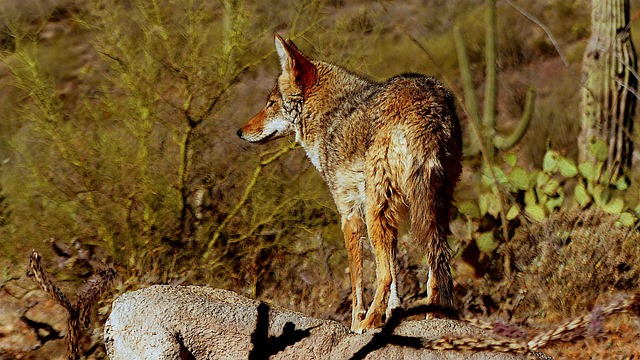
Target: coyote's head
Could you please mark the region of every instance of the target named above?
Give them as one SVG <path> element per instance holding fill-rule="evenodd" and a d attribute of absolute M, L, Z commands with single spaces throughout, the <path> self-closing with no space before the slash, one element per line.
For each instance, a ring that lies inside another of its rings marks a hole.
<path fill-rule="evenodd" d="M 315 83 L 317 79 L 317 70 L 315 65 L 300 52 L 290 40 L 285 40 L 278 35 L 275 35 L 275 45 L 279 58 L 282 72 L 267 100 L 266 106 L 244 126 L 236 132 L 241 139 L 254 143 L 263 143 L 295 133 L 302 111 L 305 94 Z"/>

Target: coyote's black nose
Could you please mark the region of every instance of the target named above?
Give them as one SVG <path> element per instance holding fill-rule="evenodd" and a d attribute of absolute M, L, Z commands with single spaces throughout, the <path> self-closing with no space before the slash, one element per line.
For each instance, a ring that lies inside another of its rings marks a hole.
<path fill-rule="evenodd" d="M 243 132 L 242 134 L 242 129 L 239 129 L 236 133 L 239 138 L 242 138 Z"/>

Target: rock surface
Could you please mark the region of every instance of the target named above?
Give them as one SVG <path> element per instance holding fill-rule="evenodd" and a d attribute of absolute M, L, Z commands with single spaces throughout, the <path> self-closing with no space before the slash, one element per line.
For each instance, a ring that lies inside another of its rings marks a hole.
<path fill-rule="evenodd" d="M 468 337 L 487 338 L 492 337 L 482 330 L 458 321 L 441 319 L 417 321 L 405 321 L 395 329 L 393 338 L 379 334 L 354 334 L 338 322 L 307 317 L 301 314 L 242 297 L 230 291 L 193 286 L 178 287 L 157 285 L 124 294 L 114 301 L 111 314 L 105 325 L 104 338 L 108 356 L 112 359 L 316 359 L 515 359 L 524 357 L 506 353 L 480 352 L 436 351 L 412 347 L 411 343 L 419 338 L 436 339 L 446 337 Z"/>
<path fill-rule="evenodd" d="M 56 360 L 66 359 L 66 345 L 63 338 L 66 334 L 67 312 L 39 288 L 25 276 L 15 279 L 0 285 L 0 360 L 9 359 L 47 359 Z"/>

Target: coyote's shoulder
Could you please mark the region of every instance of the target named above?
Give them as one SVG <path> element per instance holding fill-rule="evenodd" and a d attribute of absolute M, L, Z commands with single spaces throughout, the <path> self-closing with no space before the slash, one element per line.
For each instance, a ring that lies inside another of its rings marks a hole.
<path fill-rule="evenodd" d="M 392 131 L 398 134 L 406 132 L 426 131 L 425 135 L 434 137 L 433 141 L 438 141 L 440 137 L 449 135 L 454 138 L 451 151 L 455 152 L 460 145 L 460 130 L 456 115 L 453 95 L 435 78 L 413 73 L 398 75 L 380 83 L 361 77 L 330 64 L 315 62 L 327 78 L 325 86 L 320 90 L 310 93 L 305 101 L 309 108 L 308 117 L 301 119 L 301 132 L 298 140 L 307 148 L 312 150 L 309 156 L 327 181 L 331 181 L 331 174 L 339 164 L 355 161 L 359 158 L 363 158 L 370 146 L 377 144 L 371 140 Z"/>
<path fill-rule="evenodd" d="M 342 219 L 342 226 L 349 257 L 353 296 L 352 329 L 360 331 L 381 325 L 385 315 L 400 304 L 395 256 L 399 223 L 405 219 L 410 222 L 415 239 L 423 245 L 429 266 L 428 298 L 431 302 L 446 306 L 452 305 L 452 281 L 448 263 L 448 250 L 446 239 L 449 229 L 449 209 L 454 188 L 461 170 L 461 133 L 452 94 L 435 78 L 411 73 L 395 76 L 383 82 L 376 82 L 329 63 L 309 60 L 292 43 L 276 36 L 276 46 L 282 70 L 264 108 L 237 133 L 240 137 L 250 142 L 263 143 L 293 133 L 328 185 Z M 363 300 L 362 257 L 362 238 L 366 231 L 376 255 L 377 288 L 373 302 L 366 314 Z"/>

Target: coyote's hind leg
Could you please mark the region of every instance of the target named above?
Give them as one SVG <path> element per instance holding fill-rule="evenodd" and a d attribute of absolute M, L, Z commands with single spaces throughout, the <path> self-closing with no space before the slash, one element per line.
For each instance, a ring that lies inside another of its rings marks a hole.
<path fill-rule="evenodd" d="M 355 331 L 359 333 L 382 326 L 383 324 L 383 316 L 386 313 L 392 281 L 391 265 L 395 260 L 395 247 L 397 231 L 395 227 L 390 225 L 385 221 L 377 217 L 367 222 L 367 226 L 371 243 L 375 254 L 376 262 L 376 289 L 373 301 L 367 312 L 365 319 L 359 325 Z"/>
<path fill-rule="evenodd" d="M 395 294 L 391 298 L 395 307 L 399 300 L 397 294 L 397 281 L 395 277 L 397 237 L 398 231 L 398 218 L 397 207 L 387 195 L 392 192 L 390 182 L 381 177 L 375 180 L 367 190 L 366 218 L 369 238 L 374 252 L 376 263 L 376 289 L 373 301 L 364 319 L 357 328 L 357 332 L 362 332 L 374 328 L 382 326 L 383 318 L 387 311 L 391 293 Z M 392 293 L 392 282 L 395 287 Z"/>

